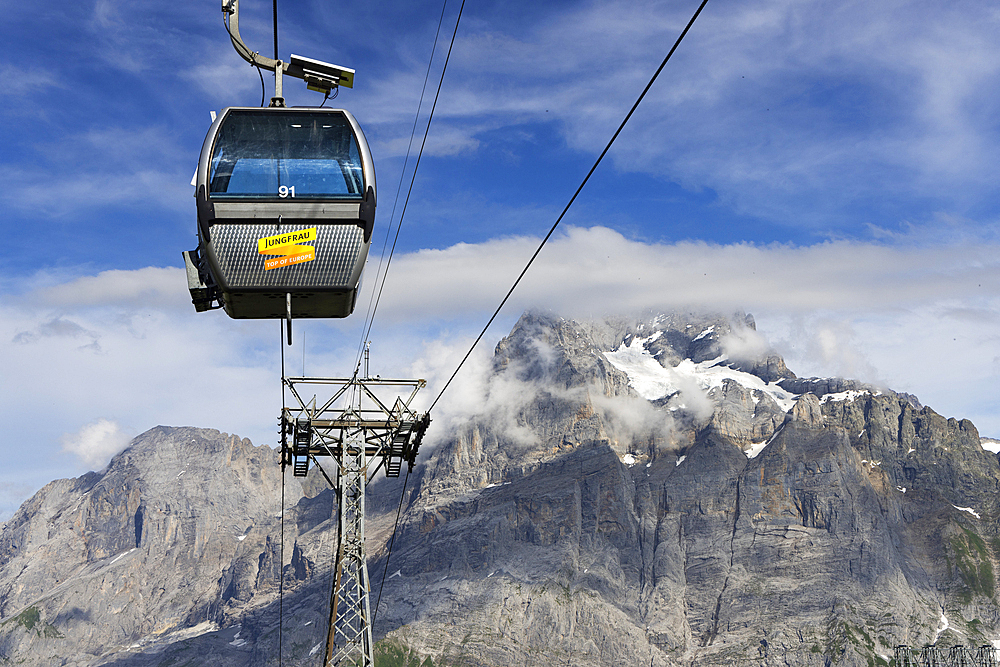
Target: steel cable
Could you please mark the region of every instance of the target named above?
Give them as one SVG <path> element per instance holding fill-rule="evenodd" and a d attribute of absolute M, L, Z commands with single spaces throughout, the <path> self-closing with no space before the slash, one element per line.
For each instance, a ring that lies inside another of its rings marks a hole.
<path fill-rule="evenodd" d="M 274 60 L 278 61 L 278 23 L 277 4 L 277 0 L 273 0 L 272 4 L 273 10 L 273 36 L 274 56 Z M 278 76 L 277 71 L 275 76 Z"/>
<path fill-rule="evenodd" d="M 593 165 L 527 263 L 489 320 L 471 346 L 428 409 L 429 413 L 438 402 L 498 315 L 505 304 L 558 226 L 622 131 L 697 18 L 706 4 L 708 0 L 703 0 L 698 8 L 631 108 Z"/>
<path fill-rule="evenodd" d="M 368 325 L 368 330 L 363 340 L 369 335 L 373 324 L 384 286 L 386 277 L 389 270 L 401 227 L 408 205 L 422 156 L 441 91 L 464 9 L 465 0 L 463 0 L 459 10 L 450 44 L 442 70 L 434 100 L 428 118 L 420 148 L 411 176 L 411 180 L 397 226 L 396 232 L 382 279 Z"/>
<path fill-rule="evenodd" d="M 405 156 L 396 191 L 378 266 L 365 318 L 365 323 L 362 327 L 362 333 L 355 365 L 356 373 L 361 361 L 361 356 L 365 342 L 370 333 L 369 318 L 374 318 L 373 307 L 376 292 L 374 285 L 379 283 L 379 277 L 382 273 L 382 266 L 390 233 L 398 202 L 399 195 L 412 148 L 413 140 L 420 115 L 439 36 L 446 10 L 447 0 L 445 0 L 442 6 L 441 16 L 437 27 L 417 109 L 415 114 L 407 149 Z M 385 278 L 383 275 L 382 281 L 383 285 Z M 401 220 L 397 221 L 401 224 Z"/>
<path fill-rule="evenodd" d="M 431 124 L 436 108 L 461 19 L 464 10 L 465 0 L 463 0 L 459 10 L 446 58 L 444 63 L 433 103 L 428 118 L 421 144 L 411 177 L 411 180 L 397 226 L 396 232 L 389 256 L 368 325 L 368 331 L 362 339 L 362 344 L 370 333 L 389 269 L 394 251 L 413 187 Z M 383 576 L 381 581 L 375 609 L 373 613 L 372 623 L 373 627 L 377 616 L 389 562 L 397 532 L 410 471 L 408 466 L 399 502 L 395 521 L 389 544 Z M 444 15 L 444 6 L 442 12 L 442 20 Z M 432 49 L 431 62 L 433 59 L 433 51 Z M 428 68 L 428 74 L 430 69 L 430 62 Z M 437 35 L 434 40 L 436 45 Z"/>
<path fill-rule="evenodd" d="M 383 576 L 381 580 L 375 608 L 372 614 L 372 626 L 373 628 L 379 611 L 379 606 L 385 581 L 389 563 L 391 556 L 395 538 L 397 531 L 409 476 L 410 470 L 408 465 L 400 500 L 397 509 L 397 513 L 394 526 L 389 543 L 386 558 Z"/>
<path fill-rule="evenodd" d="M 279 565 L 278 569 L 279 577 L 279 614 L 278 637 L 278 659 L 279 667 L 283 664 L 282 650 L 283 646 L 283 563 L 284 541 L 285 485 L 286 454 L 284 421 L 285 407 L 285 372 L 283 330 L 282 322 L 279 321 L 279 347 L 281 351 L 281 381 L 282 407 L 281 418 L 279 422 L 280 434 L 281 499 L 280 528 Z"/>

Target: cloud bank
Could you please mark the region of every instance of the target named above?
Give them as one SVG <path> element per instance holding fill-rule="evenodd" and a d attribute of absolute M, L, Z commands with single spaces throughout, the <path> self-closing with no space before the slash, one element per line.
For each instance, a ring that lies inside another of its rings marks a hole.
<path fill-rule="evenodd" d="M 96 470 L 105 466 L 115 454 L 121 451 L 129 444 L 131 437 L 118 423 L 105 419 L 100 419 L 95 422 L 88 424 L 75 433 L 64 435 L 62 439 L 62 451 L 75 454 L 84 465 Z"/>
<path fill-rule="evenodd" d="M 892 246 L 843 241 L 811 246 L 689 243 L 657 244 L 630 239 L 608 228 L 569 228 L 547 245 L 499 320 L 436 408 L 436 426 L 444 428 L 481 408 L 491 389 L 484 384 L 493 346 L 525 308 L 541 307 L 574 319 L 677 309 L 728 313 L 741 309 L 754 313 L 760 336 L 749 333 L 725 342 L 731 354 L 749 354 L 771 344 L 798 375 L 844 375 L 910 392 L 944 415 L 971 418 L 987 436 L 1000 434 L 1000 415 L 993 399 L 1000 369 L 1000 247 L 988 243 Z M 10 426 L 1 449 L 14 468 L 38 464 L 18 443 L 31 439 L 52 463 L 36 472 L 41 483 L 58 474 L 80 474 L 80 463 L 59 454 L 74 453 L 88 466 L 102 465 L 124 436 L 160 424 L 210 426 L 272 445 L 280 397 L 279 325 L 274 322 L 233 321 L 220 312 L 197 314 L 189 304 L 182 269 L 153 267 L 132 271 L 110 271 L 68 279 L 45 275 L 40 288 L 0 300 L 0 359 L 13 394 L 0 408 L 0 414 Z M 427 404 L 435 397 L 539 240 L 519 237 L 403 254 L 395 259 L 373 329 L 373 374 L 427 378 L 429 384 L 419 399 Z M 296 323 L 295 346 L 285 350 L 288 372 L 322 376 L 349 375 L 356 360 L 366 292 L 355 315 L 347 320 Z"/>
<path fill-rule="evenodd" d="M 1000 245 L 982 243 L 941 246 L 893 246 L 845 241 L 808 246 L 739 244 L 725 245 L 696 242 L 669 244 L 638 242 L 606 227 L 570 228 L 548 243 L 515 295 L 513 309 L 539 304 L 576 317 L 647 309 L 704 308 L 729 312 L 736 309 L 782 313 L 801 313 L 829 310 L 876 312 L 958 302 L 986 317 L 995 312 Z M 535 237 L 497 239 L 479 244 L 459 244 L 443 250 L 423 250 L 395 259 L 383 298 L 384 318 L 448 317 L 458 312 L 485 311 L 495 306 L 539 243 Z"/>
<path fill-rule="evenodd" d="M 893 228 L 911 218 L 931 220 L 936 211 L 970 212 L 996 189 L 991 168 L 1000 140 L 994 118 L 1000 106 L 1000 48 L 993 36 L 1000 25 L 1000 15 L 990 2 L 973 2 L 943 10 L 936 4 L 910 0 L 878 2 L 756 1 L 708 6 L 608 156 L 618 171 L 651 175 L 696 191 L 709 189 L 735 211 L 830 235 L 889 219 Z M 594 2 L 537 10 L 531 21 L 468 18 L 459 34 L 428 153 L 444 156 L 486 150 L 517 134 L 540 135 L 538 123 L 553 124 L 568 148 L 595 156 L 603 147 L 697 4 L 653 0 L 644 2 Z M 398 70 L 376 82 L 360 104 L 379 131 L 377 144 L 382 153 L 396 155 L 404 149 L 416 100 L 419 65 L 412 62 L 413 71 Z M 901 196 L 918 205 L 899 207 Z M 401 91 L 413 99 L 399 106 Z"/>

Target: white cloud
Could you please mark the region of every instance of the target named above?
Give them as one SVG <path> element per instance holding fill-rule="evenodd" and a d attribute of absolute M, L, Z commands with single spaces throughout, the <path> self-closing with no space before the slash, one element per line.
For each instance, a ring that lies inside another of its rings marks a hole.
<path fill-rule="evenodd" d="M 181 73 L 181 77 L 197 86 L 205 94 L 211 98 L 217 97 L 220 91 L 225 90 L 233 98 L 243 98 L 261 90 L 261 78 L 263 78 L 265 101 L 274 93 L 274 73 L 264 72 L 259 74 L 257 69 L 238 56 L 233 50 L 228 40 L 208 47 L 204 58 L 189 69 Z M 209 114 L 206 110 L 204 117 L 206 132 L 208 128 Z"/>
<path fill-rule="evenodd" d="M 1000 248 L 991 243 L 895 247 L 838 241 L 809 247 L 642 243 L 598 227 L 568 229 L 549 243 L 508 306 L 436 408 L 428 445 L 494 398 L 531 395 L 521 386 L 486 383 L 493 346 L 525 307 L 542 307 L 571 318 L 689 308 L 727 313 L 740 309 L 754 313 L 762 338 L 748 334 L 726 341 L 734 350 L 756 350 L 768 339 L 798 375 L 853 375 L 913 394 L 944 415 L 971 418 L 986 436 L 1000 436 L 1000 416 L 992 399 L 1000 373 L 1000 283 Z M 52 465 L 51 476 L 79 474 L 81 469 L 59 453 L 62 435 L 101 418 L 141 431 L 159 424 L 204 426 L 237 433 L 259 444 L 275 444 L 274 422 L 280 405 L 279 322 L 231 320 L 221 312 L 195 313 L 188 301 L 181 269 L 148 268 L 66 278 L 47 273 L 36 290 L 0 299 L 0 363 L 9 392 L 0 408 L 0 416 L 8 426 L 0 450 L 11 462 L 29 438 Z M 425 377 L 429 383 L 418 399 L 424 408 L 435 397 L 539 240 L 515 237 L 396 256 L 373 332 L 372 374 L 400 377 Z M 363 318 L 362 311 L 344 321 L 296 323 L 295 347 L 285 349 L 287 369 L 297 374 L 305 347 L 307 375 L 341 376 L 352 371 Z M 608 406 L 608 414 L 632 414 L 635 406 Z"/>
<path fill-rule="evenodd" d="M 771 348 L 770 344 L 758 331 L 746 327 L 734 326 L 732 330 L 724 336 L 719 341 L 723 351 L 729 359 L 736 361 L 752 361 L 761 358 L 769 352 Z"/>
<path fill-rule="evenodd" d="M 512 310 L 538 305 L 575 317 L 654 308 L 709 308 L 727 313 L 738 309 L 783 312 L 813 312 L 821 309 L 884 310 L 952 299 L 985 300 L 989 309 L 999 296 L 994 277 L 1000 266 L 999 247 L 984 243 L 948 246 L 887 246 L 843 241 L 810 246 L 734 244 L 722 245 L 697 242 L 658 244 L 630 240 L 615 231 L 600 226 L 587 229 L 570 227 L 549 242 L 515 294 Z M 391 319 L 450 317 L 458 313 L 487 311 L 497 304 L 538 244 L 539 239 L 522 237 L 492 240 L 479 244 L 460 244 L 441 250 L 423 250 L 396 257 L 380 307 L 380 317 Z"/>
<path fill-rule="evenodd" d="M 910 0 L 879 2 L 757 2 L 708 6 L 608 156 L 618 170 L 661 176 L 698 192 L 710 187 L 724 203 L 746 213 L 813 230 L 843 227 L 844 213 L 856 218 L 859 201 L 869 210 L 901 194 L 962 209 L 993 191 L 992 164 L 1000 139 L 993 120 L 1000 105 L 994 92 L 1000 82 L 1000 47 L 994 38 L 998 22 L 992 3 L 978 2 L 948 9 Z M 557 8 L 516 24 L 467 20 L 460 31 L 428 147 L 445 155 L 484 144 L 486 130 L 511 130 L 529 123 L 553 123 L 572 148 L 597 155 L 688 18 L 692 7 L 657 1 L 642 2 L 595 2 Z M 363 117 L 376 128 L 382 150 L 398 154 L 405 144 L 421 78 L 417 64 L 408 62 L 378 81 L 359 104 Z M 913 212 L 892 211 L 895 224 Z"/>
<path fill-rule="evenodd" d="M 36 160 L 0 164 L 0 177 L 10 185 L 0 197 L 0 202 L 17 210 L 30 212 L 33 216 L 58 217 L 74 215 L 92 207 L 123 205 L 135 210 L 146 208 L 154 202 L 166 210 L 189 212 L 192 188 L 188 185 L 198 157 L 184 152 L 166 129 L 152 127 L 134 128 L 119 126 L 106 126 L 59 136 L 57 141 L 40 140 L 32 145 Z M 22 154 L 9 158 L 24 159 Z"/>
<path fill-rule="evenodd" d="M 817 313 L 800 313 L 790 319 L 787 331 L 782 339 L 774 342 L 776 346 L 785 351 L 786 361 L 794 366 L 796 361 L 800 362 L 797 373 L 803 374 L 846 377 L 882 385 L 886 383 L 878 369 L 871 362 L 865 350 L 867 346 L 855 330 L 857 313 L 832 317 Z M 822 369 L 822 372 L 811 372 L 806 369 Z"/>
<path fill-rule="evenodd" d="M 539 435 L 528 415 L 533 414 L 532 406 L 541 398 L 578 405 L 588 403 L 600 417 L 608 436 L 624 447 L 654 443 L 661 447 L 670 444 L 674 421 L 668 412 L 654 408 L 650 402 L 634 396 L 606 396 L 604 386 L 579 386 L 564 388 L 555 385 L 546 377 L 555 370 L 556 351 L 542 338 L 531 338 L 526 341 L 537 356 L 531 362 L 541 362 L 529 372 L 520 359 L 496 374 L 491 362 L 493 351 L 488 342 L 475 349 L 433 412 L 434 423 L 426 441 L 428 447 L 436 446 L 473 418 L 509 441 L 527 447 L 539 445 Z M 424 346 L 423 353 L 411 369 L 412 375 L 428 379 L 428 390 L 418 403 L 419 409 L 426 409 L 442 390 L 472 342 L 472 338 L 449 339 L 432 340 Z M 691 386 L 692 411 L 701 408 L 708 400 L 701 388 Z"/>
<path fill-rule="evenodd" d="M 59 84 L 54 73 L 49 70 L 36 66 L 25 67 L 9 65 L 0 65 L 0 85 L 11 97 L 20 97 L 31 98 L 33 94 L 41 89 L 51 87 L 65 87 Z"/>
<path fill-rule="evenodd" d="M 492 351 L 490 344 L 483 344 L 475 349 L 447 390 L 447 396 L 434 411 L 434 427 L 428 433 L 427 443 L 431 447 L 452 432 L 455 427 L 463 423 L 474 415 L 482 413 L 489 393 L 489 376 Z M 443 389 L 475 338 L 464 336 L 454 337 L 447 335 L 426 341 L 409 369 L 409 377 L 426 379 L 429 384 L 414 404 L 417 409 L 426 410 Z"/>
<path fill-rule="evenodd" d="M 188 300 L 181 270 L 148 268 L 135 271 L 114 271 L 73 279 L 14 297 L 0 298 L 0 362 L 9 391 L 0 407 L 0 414 L 11 426 L 0 441 L 0 450 L 9 460 L 19 455 L 21 443 L 31 440 L 52 468 L 51 476 L 75 475 L 83 471 L 72 460 L 58 455 L 62 435 L 100 418 L 128 425 L 139 432 L 160 424 L 183 426 L 209 426 L 250 437 L 256 444 L 275 444 L 274 423 L 279 407 L 278 322 L 234 322 L 220 312 L 196 314 Z"/>
<path fill-rule="evenodd" d="M 654 408 L 649 401 L 637 397 L 621 396 L 608 397 L 604 395 L 600 388 L 592 387 L 589 394 L 590 399 L 595 409 L 606 425 L 610 435 L 616 438 L 621 445 L 655 443 L 658 448 L 662 449 L 673 442 L 674 421 L 669 412 Z M 699 388 L 693 388 L 697 393 L 692 400 L 699 405 L 704 398 L 704 392 Z"/>
<path fill-rule="evenodd" d="M 729 313 L 740 309 L 754 313 L 761 335 L 726 341 L 734 349 L 762 349 L 768 339 L 798 375 L 843 375 L 917 394 L 927 404 L 946 415 L 971 418 L 987 434 L 1000 432 L 1000 414 L 987 401 L 1000 375 L 1000 337 L 994 333 L 1000 317 L 1000 248 L 996 244 L 966 241 L 952 245 L 879 245 L 843 241 L 804 247 L 776 245 L 651 244 L 630 240 L 607 228 L 568 228 L 565 234 L 550 241 L 504 311 L 509 319 L 528 307 L 545 307 L 566 316 L 580 318 L 654 310 L 692 309 Z M 387 329 L 440 319 L 486 321 L 539 241 L 513 237 L 397 256 L 380 306 L 379 325 Z M 507 333 L 500 325 L 488 337 L 492 341 Z"/>
<path fill-rule="evenodd" d="M 96 306 L 127 306 L 131 307 L 172 306 L 187 306 L 189 301 L 184 270 L 179 268 L 148 267 L 135 270 L 107 270 L 93 276 L 82 276 L 71 281 L 42 288 L 37 293 L 37 298 L 47 306 L 78 308 Z"/>
<path fill-rule="evenodd" d="M 671 404 L 681 407 L 694 414 L 699 422 L 707 422 L 712 416 L 716 407 L 715 404 L 700 385 L 695 377 L 678 374 L 674 377 L 678 387 L 679 395 Z"/>
<path fill-rule="evenodd" d="M 125 431 L 121 425 L 116 422 L 105 419 L 100 419 L 95 422 L 85 425 L 76 433 L 64 435 L 61 439 L 63 451 L 76 455 L 83 464 L 97 470 L 104 467 L 114 455 L 123 450 L 130 443 L 131 435 Z"/>

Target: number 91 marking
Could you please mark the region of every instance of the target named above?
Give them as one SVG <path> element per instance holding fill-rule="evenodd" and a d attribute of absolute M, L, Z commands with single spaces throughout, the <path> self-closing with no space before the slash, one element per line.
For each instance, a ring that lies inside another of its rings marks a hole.
<path fill-rule="evenodd" d="M 295 186 L 288 187 L 283 185 L 278 188 L 278 194 L 280 198 L 295 197 Z"/>

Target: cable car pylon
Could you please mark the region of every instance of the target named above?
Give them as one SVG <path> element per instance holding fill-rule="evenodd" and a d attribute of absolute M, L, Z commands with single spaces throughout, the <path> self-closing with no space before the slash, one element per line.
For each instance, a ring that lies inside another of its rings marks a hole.
<path fill-rule="evenodd" d="M 428 413 L 419 413 L 411 407 L 414 396 L 426 384 L 423 379 L 405 380 L 371 378 L 366 377 L 336 378 L 285 377 L 282 384 L 296 405 L 283 408 L 280 419 L 282 439 L 282 466 L 291 464 L 294 476 L 306 476 L 311 462 L 319 467 L 336 491 L 339 518 L 336 562 L 330 601 L 330 611 L 324 667 L 373 667 L 374 658 L 369 595 L 370 585 L 366 561 L 365 536 L 365 490 L 368 483 L 380 469 L 389 477 L 398 477 L 404 461 L 412 469 L 430 418 Z M 330 479 L 319 460 L 322 456 L 333 460 L 335 481 Z M 316 399 L 321 393 L 328 397 L 321 405 Z M 307 402 L 301 396 L 314 394 Z"/>

